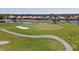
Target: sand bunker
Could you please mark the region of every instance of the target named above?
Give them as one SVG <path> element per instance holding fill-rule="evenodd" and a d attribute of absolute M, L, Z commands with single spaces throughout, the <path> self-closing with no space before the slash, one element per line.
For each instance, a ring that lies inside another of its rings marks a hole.
<path fill-rule="evenodd" d="M 9 41 L 0 41 L 0 45 L 4 45 L 10 43 Z"/>
<path fill-rule="evenodd" d="M 22 29 L 29 29 L 29 27 L 21 26 L 16 26 L 17 28 Z"/>

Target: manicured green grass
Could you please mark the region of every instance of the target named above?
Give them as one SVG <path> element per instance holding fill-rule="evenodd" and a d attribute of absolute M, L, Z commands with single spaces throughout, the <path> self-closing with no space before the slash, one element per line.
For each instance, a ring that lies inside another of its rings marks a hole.
<path fill-rule="evenodd" d="M 63 27 L 56 24 L 52 24 L 43 23 L 36 25 L 33 26 L 37 29 L 46 30 L 58 30 L 63 29 Z"/>
<path fill-rule="evenodd" d="M 24 34 L 33 35 L 39 35 L 43 34 L 47 35 L 45 34 L 55 35 L 61 38 L 62 38 L 70 44 L 72 45 L 70 46 L 72 46 L 74 50 L 79 50 L 79 25 L 71 24 L 58 24 L 56 25 L 60 26 L 64 28 L 57 30 L 49 30 L 39 29 L 34 26 L 38 26 L 40 24 L 36 23 L 24 23 L 26 24 L 23 23 L 19 24 L 21 23 L 17 24 L 18 23 L 14 24 L 0 24 L 0 27 L 8 29 L 8 30 L 20 33 Z M 18 25 L 26 26 L 30 28 L 31 29 L 24 30 L 16 28 L 16 26 L 20 26 Z M 43 25 L 43 24 L 42 23 L 42 25 Z M 52 23 L 52 25 L 53 25 L 53 24 Z M 40 28 L 41 28 L 41 27 L 40 26 Z"/>
<path fill-rule="evenodd" d="M 0 40 L 6 40 L 10 41 L 10 43 L 6 45 L 2 45 L 0 46 L 0 50 L 1 50 L 5 51 L 3 50 L 8 51 L 60 51 L 65 50 L 64 46 L 62 46 L 64 45 L 55 40 L 44 38 L 38 38 L 40 39 L 36 38 L 26 38 L 14 36 L 0 31 Z"/>
<path fill-rule="evenodd" d="M 15 23 L 15 24 L 1 24 L 1 26 L 0 27 L 4 28 L 15 32 L 22 33 L 22 34 L 29 34 L 29 35 L 40 35 L 40 34 L 53 34 L 53 32 L 52 32 L 54 30 L 54 31 L 60 30 L 60 29 L 63 29 L 63 27 L 62 26 L 56 25 L 55 24 L 54 25 L 51 25 L 51 24 L 26 23 L 25 25 L 24 23 Z M 16 26 L 26 26 L 26 27 L 29 27 L 29 29 L 26 30 L 18 29 L 18 28 L 16 28 Z M 54 27 L 52 28 L 52 27 Z M 56 28 L 54 29 L 54 28 Z M 42 25 L 43 25 L 43 26 Z M 56 30 L 55 30 L 56 29 Z"/>

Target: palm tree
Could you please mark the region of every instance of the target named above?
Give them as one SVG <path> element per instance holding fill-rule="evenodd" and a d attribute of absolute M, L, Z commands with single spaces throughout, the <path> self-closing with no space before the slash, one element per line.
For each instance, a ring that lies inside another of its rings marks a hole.
<path fill-rule="evenodd" d="M 57 24 L 58 19 L 59 18 L 55 15 L 51 17 L 51 21 L 52 20 L 54 24 Z"/>
<path fill-rule="evenodd" d="M 51 23 L 52 18 L 51 14 L 49 17 L 49 21 L 47 22 Z"/>

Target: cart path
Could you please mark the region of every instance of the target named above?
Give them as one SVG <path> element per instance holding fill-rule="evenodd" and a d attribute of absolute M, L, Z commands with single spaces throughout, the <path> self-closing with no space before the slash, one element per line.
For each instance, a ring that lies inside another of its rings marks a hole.
<path fill-rule="evenodd" d="M 17 36 L 23 37 L 36 38 L 48 38 L 56 40 L 64 45 L 66 51 L 73 51 L 73 49 L 70 44 L 65 41 L 65 40 L 60 38 L 56 36 L 50 35 L 28 35 L 17 33 L 4 29 L 1 29 L 0 27 L 0 31 L 7 32 L 5 33 L 11 34 Z"/>

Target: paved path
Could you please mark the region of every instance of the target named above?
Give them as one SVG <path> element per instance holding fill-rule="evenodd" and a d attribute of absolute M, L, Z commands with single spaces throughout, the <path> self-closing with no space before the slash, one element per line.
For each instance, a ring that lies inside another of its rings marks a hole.
<path fill-rule="evenodd" d="M 35 38 L 49 38 L 54 39 L 58 41 L 64 45 L 66 51 L 73 51 L 73 49 L 70 44 L 68 44 L 65 40 L 60 38 L 56 36 L 50 35 L 29 35 L 21 34 L 10 31 L 9 31 L 5 29 L 0 29 L 0 31 L 1 31 L 14 35 L 22 37 L 26 37 Z"/>

